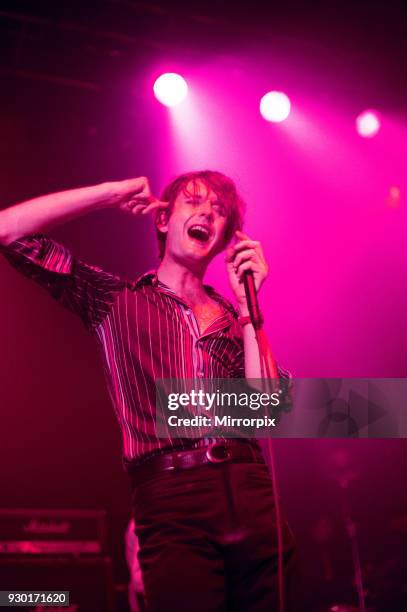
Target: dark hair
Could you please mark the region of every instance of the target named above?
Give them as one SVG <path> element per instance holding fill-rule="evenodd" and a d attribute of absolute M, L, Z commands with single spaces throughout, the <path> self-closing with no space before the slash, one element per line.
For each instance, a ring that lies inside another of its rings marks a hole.
<path fill-rule="evenodd" d="M 244 202 L 238 194 L 234 182 L 228 177 L 218 171 L 205 170 L 186 173 L 178 176 L 169 183 L 164 189 L 161 196 L 162 201 L 169 202 L 169 206 L 164 210 L 168 217 L 171 215 L 175 201 L 179 193 L 184 190 L 191 182 L 195 191 L 197 182 L 201 181 L 205 186 L 216 194 L 226 209 L 227 220 L 224 237 L 223 248 L 230 242 L 236 230 L 240 230 L 243 225 L 243 217 L 245 206 Z M 167 234 L 162 232 L 157 228 L 157 237 L 159 248 L 159 258 L 162 260 L 164 256 Z M 156 217 L 157 222 L 163 211 L 158 211 Z"/>

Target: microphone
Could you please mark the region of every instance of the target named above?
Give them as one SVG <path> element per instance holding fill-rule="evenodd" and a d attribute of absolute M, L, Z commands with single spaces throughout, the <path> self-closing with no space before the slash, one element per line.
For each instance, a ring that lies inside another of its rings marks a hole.
<path fill-rule="evenodd" d="M 251 270 L 245 270 L 243 273 L 243 279 L 247 303 L 251 322 L 255 330 L 260 330 L 262 327 L 264 321 L 263 316 L 260 310 L 257 297 L 257 293 L 255 285 L 253 271 Z"/>

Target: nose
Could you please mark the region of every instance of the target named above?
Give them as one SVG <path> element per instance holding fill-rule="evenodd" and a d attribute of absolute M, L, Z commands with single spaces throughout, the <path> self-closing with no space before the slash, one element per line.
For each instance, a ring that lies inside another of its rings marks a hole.
<path fill-rule="evenodd" d="M 199 209 L 199 214 L 204 215 L 209 218 L 213 220 L 214 216 L 213 215 L 212 203 L 208 200 L 205 200 L 201 202 Z"/>

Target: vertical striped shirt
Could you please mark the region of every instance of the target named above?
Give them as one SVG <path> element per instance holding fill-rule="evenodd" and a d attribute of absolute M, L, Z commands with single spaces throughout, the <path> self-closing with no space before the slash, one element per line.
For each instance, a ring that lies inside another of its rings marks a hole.
<path fill-rule="evenodd" d="M 126 280 L 76 259 L 67 248 L 43 234 L 32 234 L 18 239 L 0 250 L 14 267 L 43 287 L 64 306 L 79 316 L 87 328 L 96 338 L 100 352 L 110 397 L 122 432 L 123 454 L 125 464 L 161 449 L 187 447 L 192 441 L 157 438 L 155 427 L 156 379 L 244 378 L 244 355 L 242 334 L 234 307 L 210 286 L 204 285 L 207 294 L 223 306 L 222 314 L 216 318 L 204 332 L 200 333 L 194 314 L 190 307 L 167 286 L 159 281 L 154 271 L 145 273 L 136 281 Z M 281 370 L 279 375 L 286 376 L 286 372 Z"/>

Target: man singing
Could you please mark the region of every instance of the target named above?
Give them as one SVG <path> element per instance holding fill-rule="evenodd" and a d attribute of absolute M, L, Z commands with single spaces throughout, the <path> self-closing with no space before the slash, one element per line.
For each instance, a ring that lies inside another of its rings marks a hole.
<path fill-rule="evenodd" d="M 88 330 L 95 336 L 102 355 L 109 392 L 122 432 L 124 463 L 130 475 L 135 523 L 140 546 L 139 556 L 148 611 L 277 610 L 278 599 L 276 514 L 273 486 L 258 443 L 252 439 L 158 439 L 155 428 L 155 385 L 156 379 L 261 378 L 259 351 L 253 326 L 250 321 L 242 279 L 245 270 L 252 270 L 258 291 L 267 276 L 267 265 L 260 243 L 241 232 L 243 205 L 232 180 L 218 172 L 204 171 L 180 175 L 165 188 L 160 201 L 152 196 L 146 177 L 61 192 L 29 200 L 0 212 L 1 251 L 17 269 L 47 289 L 61 304 L 80 316 Z M 161 262 L 156 272 L 147 272 L 136 281 L 128 281 L 78 260 L 65 248 L 42 233 L 57 224 L 104 207 L 116 207 L 132 215 L 154 213 Z M 238 309 L 203 282 L 206 269 L 215 255 L 226 249 L 226 266 Z M 293 540 L 285 521 L 282 526 L 284 560 L 289 561 L 293 551 Z"/>

